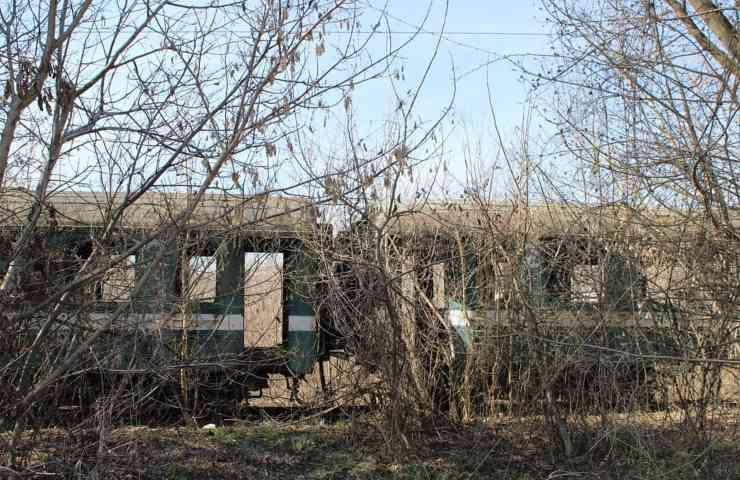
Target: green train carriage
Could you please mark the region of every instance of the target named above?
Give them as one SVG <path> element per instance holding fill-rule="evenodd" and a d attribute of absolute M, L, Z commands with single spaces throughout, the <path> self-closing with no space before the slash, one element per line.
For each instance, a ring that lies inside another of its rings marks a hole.
<path fill-rule="evenodd" d="M 306 202 L 277 198 L 263 199 L 252 205 L 242 199 L 211 195 L 195 213 L 192 223 L 172 234 L 164 218 L 164 206 L 186 208 L 188 199 L 182 194 L 150 194 L 130 207 L 120 227 L 104 241 L 107 195 L 67 193 L 55 195 L 50 201 L 54 209 L 45 211 L 36 234 L 41 248 L 23 271 L 13 315 L 24 315 L 72 281 L 77 270 L 88 260 L 95 246 L 101 253 L 100 263 L 118 260 L 93 281 L 72 290 L 64 297 L 56 335 L 60 340 L 77 327 L 84 336 L 104 327 L 108 331 L 100 337 L 95 358 L 82 359 L 103 374 L 131 374 L 150 372 L 198 371 L 200 376 L 235 379 L 250 392 L 267 387 L 270 374 L 299 379 L 311 372 L 322 354 L 316 317 L 305 286 L 315 283 L 297 277 L 308 274 L 302 241 L 317 232 L 315 210 Z M 245 262 L 248 255 L 256 253 L 263 255 L 281 255 L 284 261 L 279 277 L 282 302 L 278 332 L 267 346 L 249 343 L 245 332 L 253 321 L 245 309 Z M 31 198 L 19 193 L 11 196 L 3 205 L 21 215 L 5 217 L 4 239 L 9 247 L 22 222 L 22 211 L 30 205 Z M 5 271 L 11 260 L 0 254 L 0 265 Z M 164 233 L 148 237 L 161 226 Z M 41 325 L 42 319 L 36 318 L 34 325 Z"/>

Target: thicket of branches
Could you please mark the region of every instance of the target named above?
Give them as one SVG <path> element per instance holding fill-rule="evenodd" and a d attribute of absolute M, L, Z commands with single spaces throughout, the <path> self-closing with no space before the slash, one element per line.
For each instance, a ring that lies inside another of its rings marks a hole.
<path fill-rule="evenodd" d="M 397 201 L 394 178 L 386 182 L 385 203 L 363 201 L 378 196 L 370 186 L 364 195 L 343 199 L 351 226 L 332 251 L 325 249 L 325 273 L 335 290 L 329 303 L 358 358 L 380 371 L 390 429 L 405 438 L 425 423 L 423 419 L 452 413 L 460 419 L 503 411 L 541 415 L 556 450 L 570 458 L 625 442 L 615 421 L 617 413 L 666 409 L 678 411 L 697 451 L 710 452 L 722 406 L 737 400 L 738 269 L 737 230 L 738 79 L 738 11 L 732 2 L 595 2 L 544 1 L 555 32 L 554 54 L 541 71 L 524 71 L 532 81 L 537 114 L 557 133 L 541 146 L 524 124 L 520 144 L 506 145 L 496 120 L 492 91 L 492 133 L 502 146 L 499 157 L 470 159 L 463 202 L 424 192 L 444 190 L 440 184 L 418 186 L 405 203 Z M 473 340 L 463 355 L 454 343 L 460 340 L 446 315 L 451 301 L 464 302 L 472 289 L 470 324 Z M 442 278 L 442 296 L 433 298 Z M 336 262 L 350 266 L 337 273 Z M 644 441 L 634 432 L 635 447 Z"/>
<path fill-rule="evenodd" d="M 554 28 L 556 54 L 537 72 L 524 71 L 533 82 L 533 103 L 555 133 L 545 144 L 538 144 L 523 124 L 519 144 L 508 145 L 501 134 L 491 93 L 492 134 L 501 150 L 498 158 L 469 159 L 462 201 L 444 197 L 441 153 L 422 154 L 439 122 L 419 127 L 413 116 L 420 85 L 402 99 L 382 141 L 370 147 L 359 133 L 351 94 L 364 82 L 384 76 L 398 49 L 373 56 L 369 37 L 358 33 L 359 5 L 350 1 L 261 2 L 186 6 L 177 2 L 52 2 L 41 10 L 31 2 L 10 2 L 0 18 L 4 126 L 0 146 L 0 221 L 14 227 L 3 232 L 2 335 L 0 415 L 9 464 L 20 471 L 28 458 L 21 447 L 29 432 L 69 402 L 64 389 L 104 365 L 117 364 L 118 381 L 96 386 L 99 396 L 77 426 L 95 429 L 100 463 L 108 430 L 122 412 L 137 412 L 159 384 L 199 385 L 198 373 L 185 367 L 206 361 L 203 353 L 155 342 L 146 360 L 124 355 L 131 342 L 147 342 L 151 335 L 123 336 L 134 300 L 143 298 L 172 314 L 186 314 L 209 267 L 182 269 L 189 259 L 168 263 L 168 252 L 218 252 L 245 231 L 293 214 L 319 226 L 295 238 L 297 256 L 286 255 L 283 269 L 295 272 L 286 282 L 314 305 L 330 344 L 319 347 L 358 366 L 356 396 L 381 408 L 389 447 L 413 447 L 417 432 L 445 422 L 508 414 L 540 420 L 559 455 L 603 457 L 624 441 L 617 413 L 677 410 L 700 451 L 710 453 L 723 401 L 737 401 L 738 201 L 738 10 L 729 2 L 692 1 L 592 2 L 544 0 Z M 83 201 L 98 223 L 84 244 L 54 245 L 52 233 L 66 221 L 54 204 L 55 191 L 101 191 L 101 196 Z M 332 137 L 344 146 L 333 159 L 318 159 L 308 145 L 316 114 L 343 111 L 347 129 Z M 132 290 L 113 314 L 95 321 L 93 292 L 102 281 L 130 284 L 130 257 L 141 252 L 150 262 L 136 271 Z M 203 408 L 187 388 L 169 397 L 191 421 Z M 147 227 L 135 235 L 123 234 L 127 225 L 153 197 L 158 208 L 144 211 Z M 158 283 L 168 272 L 180 278 L 179 302 L 170 302 Z M 326 27 L 348 31 L 342 44 L 329 44 Z M 222 224 L 223 234 L 215 241 L 197 233 Z M 217 214 L 207 208 L 215 191 L 224 199 Z M 271 199 L 279 195 L 303 197 L 274 208 Z M 137 385 L 135 372 L 153 373 Z M 634 432 L 634 447 L 647 441 Z"/>
<path fill-rule="evenodd" d="M 245 231 L 278 225 L 283 217 L 314 222 L 314 207 L 345 192 L 334 179 L 359 170 L 367 182 L 379 174 L 366 166 L 396 149 L 398 138 L 377 146 L 361 163 L 331 162 L 314 158 L 309 146 L 322 115 L 352 111 L 352 92 L 368 81 L 385 78 L 401 45 L 371 49 L 383 10 L 375 19 L 374 29 L 360 28 L 361 4 L 350 1 L 164 2 L 53 1 L 42 4 L 31 1 L 5 1 L 0 16 L 0 76 L 3 86 L 0 150 L 0 222 L 4 225 L 0 301 L 2 315 L 1 410 L 4 458 L 14 469 L 30 459 L 24 443 L 29 428 L 42 427 L 59 414 L 58 408 L 85 400 L 65 397 L 66 392 L 83 392 L 88 373 L 113 368 L 117 376 L 91 389 L 100 394 L 79 426 L 99 430 L 99 452 L 103 452 L 107 429 L 123 415 L 137 415 L 142 399 L 155 394 L 158 381 L 187 380 L 187 365 L 203 363 L 205 356 L 194 350 L 168 346 L 170 339 L 152 337 L 140 324 L 131 325 L 131 313 L 144 302 L 148 310 L 186 318 L 190 301 L 203 293 L 192 286 L 213 267 L 174 268 L 189 261 L 171 260 L 172 253 L 209 251 L 213 258 Z M 114 312 L 96 317 L 95 307 L 101 283 L 117 306 Z M 198 408 L 185 391 L 172 397 L 186 415 L 197 415 Z M 180 291 L 176 303 L 161 282 L 175 275 Z M 77 207 L 54 205 L 57 192 L 66 196 Z M 199 232 L 221 228 L 219 239 L 205 239 Z M 132 344 L 150 353 L 144 359 L 133 353 Z M 60 234 L 73 231 L 81 238 L 60 239 Z M 414 136 L 419 129 L 406 126 L 405 137 Z M 135 385 L 144 371 L 149 383 Z M 280 195 L 302 199 L 281 202 Z M 326 30 L 343 32 L 331 38 Z"/>

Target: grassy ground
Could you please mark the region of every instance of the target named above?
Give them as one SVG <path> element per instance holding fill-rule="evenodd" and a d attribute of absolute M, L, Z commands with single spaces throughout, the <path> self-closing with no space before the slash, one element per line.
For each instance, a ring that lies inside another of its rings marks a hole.
<path fill-rule="evenodd" d="M 664 417 L 645 420 L 623 419 L 575 438 L 582 455 L 569 461 L 558 458 L 549 448 L 537 419 L 523 421 L 501 420 L 480 422 L 462 427 L 431 427 L 417 434 L 413 453 L 408 453 L 386 443 L 379 431 L 379 419 L 368 416 L 328 423 L 318 421 L 283 423 L 268 420 L 223 426 L 214 429 L 126 427 L 110 432 L 104 450 L 98 451 L 96 443 L 100 433 L 93 430 L 70 432 L 46 430 L 34 439 L 35 448 L 24 468 L 71 478 L 179 479 L 447 479 L 487 478 L 506 479 L 578 479 L 583 478 L 624 479 L 740 478 L 740 445 L 737 441 L 737 415 L 733 415 L 706 448 L 699 449 L 680 426 Z"/>

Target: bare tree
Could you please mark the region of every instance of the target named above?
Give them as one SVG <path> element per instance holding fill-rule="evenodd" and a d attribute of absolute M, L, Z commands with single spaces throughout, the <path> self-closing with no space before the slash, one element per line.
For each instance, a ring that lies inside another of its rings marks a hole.
<path fill-rule="evenodd" d="M 613 198 L 634 206 L 647 202 L 652 206 L 687 208 L 700 211 L 717 236 L 737 241 L 732 211 L 737 205 L 738 194 L 736 165 L 738 144 L 738 49 L 738 10 L 731 2 L 691 1 L 692 10 L 683 2 L 603 2 L 596 5 L 554 1 L 545 3 L 557 32 L 559 61 L 549 64 L 540 81 L 549 83 L 555 96 L 555 110 L 549 117 L 559 130 L 563 142 L 573 156 L 591 165 L 602 186 L 611 184 Z M 576 95 L 585 95 L 591 102 L 578 102 Z"/>
<path fill-rule="evenodd" d="M 189 232 L 221 222 L 226 230 L 220 241 L 227 242 L 242 229 L 278 222 L 276 218 L 312 211 L 312 201 L 273 203 L 274 195 L 311 194 L 311 182 L 327 182 L 364 168 L 364 164 L 329 165 L 307 156 L 304 148 L 312 112 L 352 108 L 352 91 L 364 82 L 381 77 L 402 45 L 377 52 L 368 48 L 375 34 L 360 31 L 361 6 L 353 1 L 158 2 L 94 2 L 84 0 L 47 3 L 7 1 L 0 15 L 0 77 L 4 87 L 2 109 L 3 129 L 0 141 L 0 221 L 11 228 L 4 232 L 0 293 L 10 345 L 4 350 L 2 374 L 13 392 L 3 396 L 2 417 L 15 425 L 9 452 L 14 463 L 15 445 L 43 398 L 64 380 L 86 370 L 85 360 L 104 353 L 97 348 L 113 328 L 125 322 L 132 301 L 139 297 L 156 298 L 153 287 L 170 268 L 167 251 L 197 249 L 203 238 Z M 79 301 L 101 282 L 128 283 L 130 257 L 136 254 L 146 255 L 150 262 L 145 272 L 137 270 L 135 286 L 106 320 L 81 325 L 83 310 Z M 93 232 L 84 252 L 51 246 L 51 231 L 85 225 Z M 39 262 L 59 265 L 60 258 L 50 259 L 57 250 L 67 269 L 53 281 L 37 278 Z M 181 273 L 184 286 L 192 286 L 195 277 L 209 273 L 206 264 Z M 343 190 L 323 191 L 314 198 L 318 203 L 333 199 Z M 72 211 L 54 203 L 67 201 L 83 190 L 97 194 L 79 194 Z M 137 235 L 127 235 L 126 227 L 146 223 Z M 373 158 L 382 158 L 397 147 L 388 145 Z M 204 294 L 194 287 L 184 292 L 186 297 Z M 342 35 L 330 37 L 326 29 L 342 30 Z"/>
<path fill-rule="evenodd" d="M 600 207 L 602 220 L 577 223 L 586 235 L 603 234 L 601 224 L 623 225 L 605 239 L 611 251 L 631 260 L 646 285 L 637 289 L 634 308 L 640 319 L 671 326 L 650 334 L 669 338 L 673 349 L 661 352 L 668 357 L 685 357 L 700 362 L 660 368 L 674 372 L 664 377 L 694 431 L 706 441 L 707 415 L 712 414 L 709 405 L 721 398 L 720 383 L 736 383 L 719 364 L 731 366 L 736 354 L 738 278 L 726 272 L 737 269 L 737 205 L 738 111 L 738 11 L 736 3 L 703 1 L 587 2 L 552 0 L 543 3 L 553 25 L 555 55 L 543 63 L 542 71 L 530 72 L 533 86 L 549 102 L 539 112 L 553 127 L 561 172 L 549 171 L 529 160 L 540 200 L 587 209 Z M 569 267 L 569 289 L 572 293 L 573 269 Z M 569 247 L 559 247 L 567 259 Z"/>

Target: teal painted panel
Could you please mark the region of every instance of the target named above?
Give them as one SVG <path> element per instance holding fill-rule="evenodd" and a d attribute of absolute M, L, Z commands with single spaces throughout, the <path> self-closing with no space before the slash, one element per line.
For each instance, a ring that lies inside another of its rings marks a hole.
<path fill-rule="evenodd" d="M 97 347 L 100 351 L 111 352 L 113 355 L 107 355 L 102 358 L 102 366 L 115 369 L 142 368 L 151 367 L 152 357 L 154 351 L 156 351 L 156 344 L 157 340 L 154 336 L 140 332 L 135 332 L 125 333 L 117 332 L 112 336 L 104 335 L 98 342 Z M 101 357 L 95 357 L 96 364 L 101 361 Z"/>
<path fill-rule="evenodd" d="M 189 355 L 193 357 L 210 357 L 224 355 L 235 355 L 241 353 L 243 349 L 243 331 L 239 330 L 189 330 L 187 336 Z M 182 338 L 182 330 L 176 329 L 164 330 L 161 333 L 163 341 L 171 353 L 176 355 L 180 350 Z"/>
<path fill-rule="evenodd" d="M 534 246 L 527 246 L 519 264 L 520 272 L 520 277 L 524 286 L 524 294 L 528 300 L 535 306 L 541 306 L 554 303 L 555 299 L 549 298 L 546 294 L 546 273 L 544 253 L 541 248 Z"/>
<path fill-rule="evenodd" d="M 153 239 L 136 257 L 135 272 L 137 287 L 144 282 L 134 300 L 138 311 L 149 312 L 167 311 L 176 300 L 175 295 L 175 290 L 177 270 L 177 251 L 173 242 L 163 242 Z M 154 261 L 162 250 L 166 251 L 159 263 L 154 266 Z M 152 268 L 150 275 L 144 280 L 145 273 Z"/>
<path fill-rule="evenodd" d="M 289 331 L 288 334 L 289 367 L 292 373 L 296 375 L 304 375 L 310 373 L 313 369 L 317 357 L 318 339 L 315 331 Z"/>
<path fill-rule="evenodd" d="M 286 294 L 286 300 L 284 321 L 289 321 L 290 317 L 315 317 L 315 311 L 312 305 L 306 301 L 305 291 L 308 275 L 314 270 L 311 266 L 312 259 L 304 255 L 298 245 L 294 245 L 294 250 L 284 253 L 284 269 L 286 273 L 284 287 Z M 291 330 L 288 323 L 287 327 L 287 344 L 289 355 L 289 367 L 294 375 L 304 375 L 312 371 L 319 353 L 320 344 L 317 331 Z"/>
<path fill-rule="evenodd" d="M 641 296 L 642 287 L 646 281 L 640 270 L 638 262 L 621 256 L 607 256 L 605 293 L 606 295 L 607 308 L 613 310 L 632 310 L 636 307 L 637 299 Z"/>
<path fill-rule="evenodd" d="M 228 331 L 224 330 L 210 331 L 200 330 L 189 332 L 189 341 L 191 341 L 191 352 L 206 356 L 230 354 L 233 355 L 239 354 L 243 349 L 243 330 Z"/>
<path fill-rule="evenodd" d="M 233 305 L 229 303 L 224 298 L 222 301 L 191 303 L 190 306 L 193 313 L 210 314 L 214 314 L 221 315 L 230 314 L 243 315 L 243 308 L 240 310 Z M 232 302 L 236 300 L 230 298 L 228 301 Z"/>
<path fill-rule="evenodd" d="M 215 302 L 191 302 L 190 305 L 191 310 L 193 313 L 206 314 L 223 314 L 223 307 Z"/>
<path fill-rule="evenodd" d="M 290 293 L 288 300 L 288 315 L 305 316 L 314 316 L 314 311 L 313 306 L 309 304 L 299 295 L 295 293 Z"/>
<path fill-rule="evenodd" d="M 237 242 L 223 243 L 219 248 L 217 254 L 217 263 L 216 296 L 213 303 L 221 310 L 213 313 L 236 314 L 244 314 L 244 253 L 241 244 Z"/>
<path fill-rule="evenodd" d="M 76 243 L 82 243 L 90 239 L 90 234 L 88 233 L 77 231 L 66 231 L 62 230 L 49 233 L 46 240 L 48 248 L 55 249 L 59 248 L 60 249 L 66 248 Z"/>

